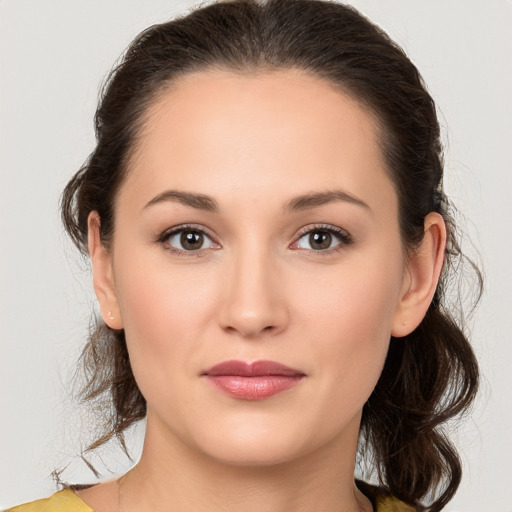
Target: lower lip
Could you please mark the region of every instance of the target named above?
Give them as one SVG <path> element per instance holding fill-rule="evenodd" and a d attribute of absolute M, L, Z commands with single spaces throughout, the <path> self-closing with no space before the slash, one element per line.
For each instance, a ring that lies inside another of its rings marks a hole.
<path fill-rule="evenodd" d="M 268 398 L 293 387 L 302 379 L 302 376 L 267 375 L 263 376 L 255 376 L 249 377 L 229 375 L 224 375 L 220 376 L 207 376 L 209 382 L 220 391 L 232 397 L 244 400 L 260 400 Z"/>

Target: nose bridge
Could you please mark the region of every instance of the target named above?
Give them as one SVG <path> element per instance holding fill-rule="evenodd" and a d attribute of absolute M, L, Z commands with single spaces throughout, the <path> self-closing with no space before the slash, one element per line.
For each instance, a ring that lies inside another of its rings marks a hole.
<path fill-rule="evenodd" d="M 278 262 L 268 244 L 257 243 L 254 239 L 242 244 L 233 251 L 226 280 L 227 284 L 227 289 L 220 320 L 223 328 L 232 331 L 236 331 L 244 337 L 253 337 L 263 332 L 276 332 L 282 329 L 287 321 L 287 310 L 283 294 L 277 281 L 278 275 Z"/>

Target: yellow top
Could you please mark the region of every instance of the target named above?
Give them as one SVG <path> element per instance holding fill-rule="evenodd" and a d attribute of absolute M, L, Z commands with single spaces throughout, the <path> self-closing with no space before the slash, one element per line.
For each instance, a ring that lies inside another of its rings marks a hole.
<path fill-rule="evenodd" d="M 76 495 L 71 489 L 67 488 L 54 494 L 48 498 L 35 501 L 17 506 L 4 512 L 95 512 L 91 508 Z M 406 505 L 397 499 L 381 495 L 376 497 L 375 502 L 376 505 L 375 512 L 414 512 L 414 509 Z"/>
<path fill-rule="evenodd" d="M 8 509 L 6 512 L 93 512 L 93 510 L 70 489 L 66 488 L 64 490 L 57 492 L 48 498 L 37 500 Z"/>

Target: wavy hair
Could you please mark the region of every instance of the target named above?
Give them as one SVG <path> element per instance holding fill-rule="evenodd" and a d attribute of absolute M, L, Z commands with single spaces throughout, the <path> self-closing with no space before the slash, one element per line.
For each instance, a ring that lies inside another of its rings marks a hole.
<path fill-rule="evenodd" d="M 461 253 L 450 203 L 443 191 L 443 151 L 435 104 L 413 62 L 382 30 L 350 6 L 324 0 L 226 0 L 205 5 L 171 21 L 151 26 L 136 37 L 105 81 L 95 119 L 97 147 L 67 185 L 61 198 L 62 218 L 70 237 L 83 254 L 87 254 L 87 216 L 95 209 L 101 218 L 101 240 L 108 249 L 113 234 L 115 197 L 128 169 L 149 108 L 179 77 L 213 68 L 248 74 L 295 68 L 329 82 L 370 110 L 378 120 L 382 153 L 399 199 L 399 221 L 403 246 L 409 253 L 422 241 L 425 215 L 434 211 L 442 215 L 449 229 L 443 273 L 431 304 L 419 327 L 404 338 L 392 339 L 382 375 L 363 410 L 359 451 L 388 492 L 416 508 L 429 498 L 431 512 L 440 511 L 454 494 L 461 480 L 461 464 L 457 452 L 441 428 L 447 421 L 469 408 L 478 387 L 478 365 L 454 306 L 447 303 L 445 289 L 457 266 L 468 261 L 475 271 L 478 301 L 483 281 L 477 267 Z M 98 400 L 105 404 L 106 420 L 103 433 L 88 449 L 96 449 L 114 436 L 124 443 L 123 432 L 146 415 L 146 403 L 133 376 L 126 347 L 124 331 L 113 331 L 100 321 L 93 326 L 82 356 L 87 380 L 81 396 L 87 401 Z"/>

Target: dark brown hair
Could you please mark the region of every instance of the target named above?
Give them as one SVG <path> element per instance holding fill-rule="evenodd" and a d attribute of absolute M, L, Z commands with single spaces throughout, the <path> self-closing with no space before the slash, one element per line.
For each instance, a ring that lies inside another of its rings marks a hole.
<path fill-rule="evenodd" d="M 430 308 L 420 326 L 405 338 L 392 339 L 384 370 L 363 411 L 359 455 L 369 463 L 388 492 L 417 508 L 427 498 L 432 512 L 441 510 L 454 494 L 461 480 L 461 464 L 457 453 L 440 427 L 448 420 L 466 410 L 475 396 L 478 382 L 478 369 L 474 354 L 452 306 L 447 306 L 444 287 L 463 258 L 458 244 L 450 206 L 442 188 L 443 167 L 442 148 L 435 105 L 412 61 L 384 32 L 351 7 L 325 0 L 237 0 L 217 2 L 197 9 L 180 18 L 148 28 L 134 40 L 105 83 L 95 119 L 97 147 L 69 183 L 62 196 L 62 216 L 66 228 L 77 247 L 86 255 L 87 215 L 95 209 L 101 217 L 101 239 L 108 249 L 115 220 L 115 197 L 127 171 L 150 105 L 181 76 L 214 68 L 246 74 L 296 68 L 329 82 L 369 109 L 378 118 L 381 145 L 389 173 L 398 194 L 401 235 L 406 251 L 412 251 L 423 238 L 425 216 L 430 212 L 440 212 L 448 225 L 448 242 L 443 273 Z M 108 416 L 103 435 L 89 448 L 94 449 L 115 436 L 122 441 L 125 429 L 146 415 L 146 403 L 133 378 L 123 331 L 112 331 L 99 321 L 94 327 L 82 356 L 88 379 L 82 396 L 87 400 L 106 400 Z M 474 266 L 478 297 L 481 292 L 481 276 Z"/>

